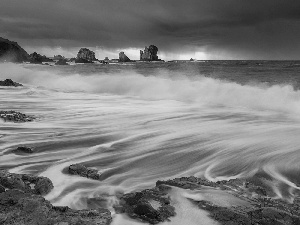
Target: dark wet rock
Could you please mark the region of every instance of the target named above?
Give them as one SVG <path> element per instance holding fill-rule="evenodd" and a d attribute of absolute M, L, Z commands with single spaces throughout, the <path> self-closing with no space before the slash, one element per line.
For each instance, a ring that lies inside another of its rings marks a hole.
<path fill-rule="evenodd" d="M 69 166 L 69 171 L 68 169 L 69 174 L 83 176 L 81 177 L 86 177 L 91 179 L 98 180 L 100 179 L 100 175 L 98 171 L 97 170 L 88 168 L 81 164 L 74 164 Z"/>
<path fill-rule="evenodd" d="M 32 225 L 44 224 L 51 225 L 77 225 L 81 224 L 90 225 L 109 225 L 112 219 L 109 210 L 100 208 L 91 210 L 74 210 L 67 207 L 62 207 L 52 206 L 50 202 L 46 200 L 41 196 L 23 192 L 18 190 L 9 190 L 0 194 L 0 223 L 4 225 L 17 225 L 21 224 Z"/>
<path fill-rule="evenodd" d="M 211 187 L 217 190 L 222 190 L 243 201 L 248 203 L 247 206 L 242 207 L 238 206 L 224 207 L 205 200 L 197 201 L 190 199 L 193 202 L 201 209 L 209 212 L 211 218 L 223 225 L 238 225 L 243 224 L 248 225 L 257 224 L 272 225 L 276 224 L 285 225 L 293 225 L 300 224 L 300 199 L 297 197 L 292 204 L 279 199 L 277 200 L 269 197 L 268 194 L 272 194 L 270 190 L 264 182 L 258 178 L 262 178 L 258 176 L 253 176 L 255 177 L 244 179 L 234 179 L 226 181 L 211 182 L 204 179 L 193 177 L 188 177 L 176 178 L 172 180 L 162 181 L 157 181 L 156 185 L 159 187 L 168 185 L 185 189 L 189 189 L 193 190 L 197 189 L 201 190 L 204 187 Z"/>
<path fill-rule="evenodd" d="M 60 59 L 54 64 L 57 65 L 68 65 L 67 60 L 65 59 Z"/>
<path fill-rule="evenodd" d="M 14 152 L 17 153 L 23 153 L 30 154 L 34 152 L 32 148 L 24 146 L 21 146 L 16 149 L 12 151 Z"/>
<path fill-rule="evenodd" d="M 139 192 L 124 194 L 121 198 L 120 196 L 120 201 L 119 205 L 115 206 L 116 213 L 126 213 L 132 218 L 140 220 L 145 222 L 149 222 L 151 224 L 156 224 L 164 221 L 169 220 L 170 217 L 175 216 L 175 208 L 170 205 L 170 199 L 166 196 L 166 192 L 162 191 L 157 188 L 149 189 Z"/>
<path fill-rule="evenodd" d="M 10 173 L 6 171 L 2 170 L 0 170 L 0 185 L 7 189 L 17 189 L 27 193 L 37 194 L 44 195 L 48 194 L 53 188 L 53 185 L 50 179 L 45 177 L 38 177 L 33 175 L 25 174 L 20 174 Z"/>
<path fill-rule="evenodd" d="M 13 111 L 0 111 L 0 118 L 4 120 L 6 122 L 13 122 L 17 123 L 26 122 L 30 122 L 34 120 L 35 118 L 35 117 L 24 114 L 19 112 Z"/>
<path fill-rule="evenodd" d="M 0 86 L 15 86 L 13 87 L 24 86 L 22 84 L 15 82 L 10 79 L 5 79 L 4 81 L 0 81 Z"/>
<path fill-rule="evenodd" d="M 9 41 L 11 40 L 5 39 L 0 37 L 0 62 L 16 62 L 20 63 L 28 60 L 28 54 L 24 49 L 19 46 L 17 42 Z"/>
<path fill-rule="evenodd" d="M 130 62 L 131 60 L 126 56 L 124 52 L 120 52 L 119 55 L 119 62 Z"/>
<path fill-rule="evenodd" d="M 29 59 L 30 63 L 35 64 L 42 64 L 42 62 L 53 62 L 53 60 L 49 58 L 44 55 L 41 55 L 35 52 L 29 55 Z"/>
<path fill-rule="evenodd" d="M 91 62 L 98 60 L 95 57 L 95 53 L 92 51 L 86 48 L 81 48 L 78 53 L 76 58 L 75 63 L 93 63 Z"/>

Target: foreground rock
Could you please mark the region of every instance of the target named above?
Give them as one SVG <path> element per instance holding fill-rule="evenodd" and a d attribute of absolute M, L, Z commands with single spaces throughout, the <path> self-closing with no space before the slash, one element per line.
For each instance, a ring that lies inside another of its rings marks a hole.
<path fill-rule="evenodd" d="M 228 225 L 252 224 L 277 225 L 293 225 L 300 224 L 300 214 L 299 209 L 300 205 L 300 201 L 298 197 L 296 197 L 293 204 L 271 198 L 267 195 L 272 192 L 259 178 L 243 179 L 235 179 L 227 181 L 211 182 L 204 179 L 193 177 L 183 177 L 165 181 L 157 181 L 156 186 L 165 185 L 178 187 L 184 189 L 196 190 L 205 187 L 212 187 L 218 190 L 222 190 L 226 193 L 242 201 L 249 203 L 247 206 L 235 206 L 225 207 L 209 201 L 201 200 L 200 201 L 191 199 L 200 209 L 208 211 L 211 218 L 217 221 L 221 224 Z"/>
<path fill-rule="evenodd" d="M 0 224 L 7 225 L 68 225 L 77 225 L 81 224 L 88 225 L 106 225 L 110 224 L 111 220 L 111 216 L 109 211 L 105 209 L 89 210 L 73 210 L 68 207 L 56 207 L 51 205 L 49 201 L 45 200 L 42 196 L 34 195 L 27 193 L 22 192 L 18 190 L 9 190 L 0 194 Z"/>
<path fill-rule="evenodd" d="M 76 225 L 80 224 L 93 225 L 109 225 L 112 219 L 109 210 L 103 209 L 101 208 L 93 210 L 73 210 L 68 207 L 58 207 L 54 206 L 48 201 L 44 199 L 41 195 L 44 195 L 50 192 L 53 187 L 52 181 L 45 177 L 41 177 L 25 174 L 15 174 L 4 171 L 0 171 L 0 224 L 5 225 L 37 225 L 41 224 L 54 225 Z"/>
<path fill-rule="evenodd" d="M 0 86 L 14 86 L 12 87 L 24 86 L 22 84 L 15 82 L 10 79 L 7 79 L 3 81 L 0 81 Z"/>
<path fill-rule="evenodd" d="M 26 193 L 38 194 L 43 195 L 47 194 L 53 189 L 53 185 L 50 179 L 45 177 L 39 177 L 31 175 L 25 174 L 18 174 L 10 173 L 6 171 L 2 170 L 0 170 L 0 185 L 4 187 L 6 189 L 17 189 L 22 191 Z"/>
<path fill-rule="evenodd" d="M 0 62 L 16 62 L 20 63 L 28 60 L 28 54 L 24 49 L 19 46 L 17 42 L 13 42 L 6 39 L 0 37 Z"/>
<path fill-rule="evenodd" d="M 32 116 L 29 116 L 25 114 L 19 112 L 13 111 L 0 111 L 0 118 L 2 119 L 6 122 L 13 122 L 17 123 L 26 122 L 30 122 L 34 120 L 36 118 Z"/>
<path fill-rule="evenodd" d="M 96 180 L 98 180 L 100 179 L 100 175 L 98 171 L 97 170 L 88 168 L 81 164 L 72 164 L 74 165 L 70 165 L 68 169 L 69 174 L 76 175 L 77 175 L 88 178 Z"/>
<path fill-rule="evenodd" d="M 170 217 L 175 216 L 175 208 L 170 205 L 170 199 L 165 195 L 168 194 L 161 189 L 157 188 L 152 188 L 154 189 L 149 189 L 138 192 L 126 194 L 121 197 L 119 205 L 115 206 L 115 210 L 119 213 L 126 213 L 132 218 L 137 219 L 141 221 L 150 223 L 151 224 L 156 224 L 164 221 L 168 221 Z"/>

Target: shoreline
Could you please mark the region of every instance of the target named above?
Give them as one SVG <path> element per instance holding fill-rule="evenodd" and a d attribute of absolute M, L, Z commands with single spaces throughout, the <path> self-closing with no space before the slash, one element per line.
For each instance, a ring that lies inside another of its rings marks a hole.
<path fill-rule="evenodd" d="M 271 224 L 300 224 L 300 199 L 297 195 L 292 204 L 280 199 L 274 198 L 275 194 L 264 182 L 264 178 L 257 176 L 247 179 L 236 179 L 225 181 L 212 182 L 204 179 L 191 176 L 162 181 L 158 180 L 153 188 L 135 192 L 127 193 L 118 196 L 118 204 L 113 205 L 115 212 L 122 215 L 125 214 L 134 220 L 151 224 L 157 224 L 167 221 L 175 220 L 180 212 L 180 202 L 175 203 L 179 195 L 182 202 L 186 201 L 198 208 L 199 212 L 203 212 L 208 213 L 208 218 L 212 221 L 216 221 L 220 224 Z M 42 221 L 48 224 L 67 224 L 71 225 L 81 221 L 85 224 L 101 224 L 106 225 L 110 224 L 113 220 L 111 212 L 107 209 L 97 207 L 90 209 L 77 210 L 71 209 L 67 206 L 54 206 L 42 197 L 52 192 L 53 187 L 52 183 L 47 177 L 41 177 L 25 174 L 16 174 L 1 170 L 0 175 L 0 208 L 3 213 L 0 213 L 0 220 L 3 225 L 16 224 L 13 220 L 29 224 L 37 224 Z M 72 176 L 80 176 L 90 179 L 96 179 L 95 176 L 96 171 L 88 168 L 81 164 L 70 165 L 68 174 Z M 24 210 L 30 204 L 30 210 Z M 21 206 L 21 211 L 27 214 L 19 214 Z M 88 177 L 87 172 L 94 175 Z"/>

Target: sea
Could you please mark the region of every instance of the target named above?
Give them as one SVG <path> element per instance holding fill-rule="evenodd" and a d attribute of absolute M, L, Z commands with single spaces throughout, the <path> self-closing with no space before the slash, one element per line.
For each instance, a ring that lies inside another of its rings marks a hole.
<path fill-rule="evenodd" d="M 121 194 L 153 187 L 157 181 L 186 176 L 195 176 L 215 181 L 251 177 L 261 173 L 268 178 L 269 185 L 276 194 L 275 198 L 280 198 L 292 202 L 296 191 L 300 188 L 300 61 L 238 61 L 202 61 L 140 62 L 109 64 L 81 64 L 64 66 L 0 63 L 0 80 L 9 78 L 24 85 L 23 87 L 0 87 L 0 109 L 17 111 L 37 117 L 35 121 L 24 123 L 15 123 L 0 121 L 0 169 L 6 169 L 15 173 L 27 173 L 51 178 L 55 188 L 45 198 L 55 205 L 66 205 L 75 209 L 103 207 L 110 209 L 114 219 L 112 225 L 144 224 L 130 219 L 125 215 L 115 214 L 113 207 Z M 218 224 L 202 214 L 186 198 L 187 193 L 177 191 L 176 197 L 179 210 L 174 218 L 162 224 Z M 100 181 L 70 175 L 65 172 L 68 165 L 81 163 L 88 167 L 97 169 L 101 175 Z M 11 151 L 19 146 L 31 146 L 34 150 L 34 154 L 17 154 Z"/>

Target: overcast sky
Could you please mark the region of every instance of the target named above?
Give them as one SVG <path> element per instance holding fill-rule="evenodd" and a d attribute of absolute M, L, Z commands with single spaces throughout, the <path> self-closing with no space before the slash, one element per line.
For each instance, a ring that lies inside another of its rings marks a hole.
<path fill-rule="evenodd" d="M 81 47 L 87 47 L 96 52 L 96 56 L 101 59 L 105 56 L 117 59 L 119 51 L 124 50 L 131 59 L 139 59 L 139 49 L 152 44 L 156 45 L 159 49 L 158 55 L 163 59 L 187 59 L 191 58 L 204 59 L 300 59 L 300 0 L 294 0 L 0 0 L 0 36 L 16 41 L 30 53 L 36 51 L 50 56 L 60 53 L 68 57 L 75 55 Z"/>

